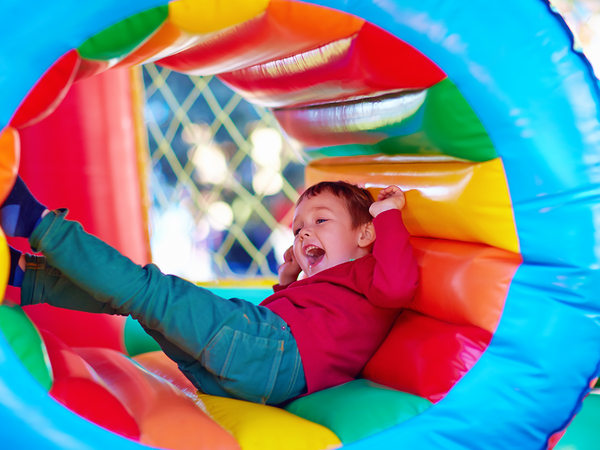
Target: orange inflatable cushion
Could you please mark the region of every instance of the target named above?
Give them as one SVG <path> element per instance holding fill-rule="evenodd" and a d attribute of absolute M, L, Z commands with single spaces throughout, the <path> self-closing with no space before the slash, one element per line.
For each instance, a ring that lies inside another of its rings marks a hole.
<path fill-rule="evenodd" d="M 154 351 L 134 356 L 133 359 L 150 372 L 168 381 L 180 390 L 190 397 L 195 397 L 198 391 L 195 387 L 178 368 L 176 363 L 174 361 L 167 357 L 165 353 L 161 351 Z"/>
<path fill-rule="evenodd" d="M 3 203 L 13 187 L 18 172 L 20 157 L 20 140 L 18 131 L 11 127 L 7 127 L 0 132 L 0 203 Z"/>
<path fill-rule="evenodd" d="M 479 244 L 421 238 L 411 238 L 420 270 L 420 284 L 414 299 L 396 321 L 390 333 L 363 371 L 363 376 L 370 380 L 408 393 L 426 398 L 433 402 L 439 401 L 472 367 L 487 347 L 500 319 L 508 289 L 515 272 L 521 261 L 520 255 Z"/>
<path fill-rule="evenodd" d="M 412 237 L 411 241 L 420 269 L 420 277 L 419 286 L 414 298 L 407 307 L 422 314 L 450 323 L 475 326 L 494 333 L 501 316 L 507 291 L 516 270 L 522 261 L 521 255 L 486 245 L 447 240 Z"/>
<path fill-rule="evenodd" d="M 240 450 L 236 440 L 196 405 L 194 401 L 166 380 L 150 372 L 128 357 L 113 350 L 100 348 L 78 348 L 77 352 L 91 365 L 109 387 L 114 391 L 136 420 L 140 429 L 140 442 L 148 445 L 178 450 Z"/>

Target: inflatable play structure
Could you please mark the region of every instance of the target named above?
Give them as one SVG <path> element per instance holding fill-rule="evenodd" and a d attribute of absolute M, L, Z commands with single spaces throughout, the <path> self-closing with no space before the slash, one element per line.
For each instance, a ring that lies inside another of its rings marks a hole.
<path fill-rule="evenodd" d="M 376 190 L 393 183 L 406 190 L 408 202 L 404 215 L 421 269 L 420 290 L 356 381 L 300 398 L 280 408 L 199 394 L 161 352 L 133 350 L 125 318 L 69 316 L 65 311 L 23 310 L 7 301 L 0 309 L 0 443 L 7 448 L 81 449 L 267 449 L 374 448 L 463 449 L 559 449 L 557 443 L 581 408 L 599 402 L 591 391 L 600 372 L 600 169 L 600 94 L 597 80 L 586 58 L 573 47 L 573 37 L 564 22 L 545 0 L 469 1 L 456 0 L 318 1 L 238 0 L 25 1 L 10 0 L 5 6 L 0 40 L 0 197 L 5 198 L 19 171 L 46 204 L 57 208 L 69 195 L 80 198 L 71 216 L 140 263 L 149 263 L 137 143 L 139 84 L 132 83 L 126 69 L 149 61 L 186 74 L 215 75 L 250 101 L 271 108 L 285 134 L 302 143 L 307 185 L 318 181 L 344 179 Z M 268 296 L 268 288 L 240 285 L 221 287 L 225 296 Z M 60 183 L 43 183 L 44 175 L 70 167 Z M 0 246 L 0 272 L 7 278 L 8 250 Z M 61 198 L 43 198 L 48 189 Z"/>

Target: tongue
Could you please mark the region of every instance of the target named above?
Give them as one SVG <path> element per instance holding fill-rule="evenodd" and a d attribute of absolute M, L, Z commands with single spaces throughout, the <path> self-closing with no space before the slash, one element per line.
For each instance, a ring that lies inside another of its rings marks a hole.
<path fill-rule="evenodd" d="M 311 253 L 307 255 L 307 258 L 310 266 L 314 265 L 321 260 L 324 255 L 325 251 L 321 249 L 318 249 L 311 251 Z"/>

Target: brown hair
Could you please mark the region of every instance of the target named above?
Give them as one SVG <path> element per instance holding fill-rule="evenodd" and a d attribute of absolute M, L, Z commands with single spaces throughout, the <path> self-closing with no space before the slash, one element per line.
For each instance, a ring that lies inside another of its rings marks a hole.
<path fill-rule="evenodd" d="M 318 195 L 324 191 L 327 191 L 344 200 L 348 211 L 351 217 L 353 228 L 357 228 L 366 223 L 371 222 L 373 218 L 368 209 L 374 201 L 370 193 L 367 189 L 362 188 L 344 181 L 337 181 L 335 182 L 325 181 L 316 184 L 306 189 L 299 198 L 296 203 L 296 207 L 305 199 L 309 199 Z"/>

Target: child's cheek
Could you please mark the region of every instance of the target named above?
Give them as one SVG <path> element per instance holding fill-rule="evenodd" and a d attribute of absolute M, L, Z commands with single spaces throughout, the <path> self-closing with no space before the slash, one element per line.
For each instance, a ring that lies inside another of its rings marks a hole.
<path fill-rule="evenodd" d="M 293 256 L 296 262 L 300 265 L 301 265 L 300 250 L 298 249 L 297 251 L 297 247 L 295 244 L 292 250 Z"/>

